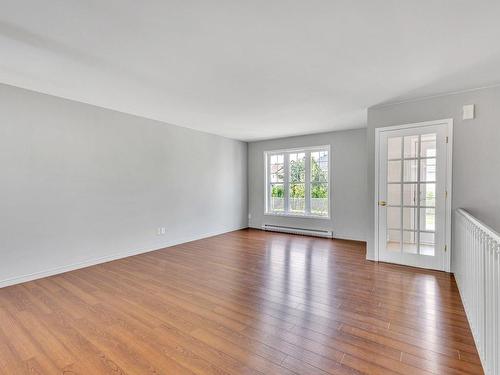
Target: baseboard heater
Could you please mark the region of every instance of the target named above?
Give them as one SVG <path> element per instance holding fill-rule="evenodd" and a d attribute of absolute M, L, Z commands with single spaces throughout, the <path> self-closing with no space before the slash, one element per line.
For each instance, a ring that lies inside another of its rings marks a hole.
<path fill-rule="evenodd" d="M 262 230 L 270 231 L 288 233 L 295 234 L 312 236 L 328 238 L 333 238 L 333 231 L 323 230 L 308 229 L 275 225 L 266 224 L 262 225 Z"/>

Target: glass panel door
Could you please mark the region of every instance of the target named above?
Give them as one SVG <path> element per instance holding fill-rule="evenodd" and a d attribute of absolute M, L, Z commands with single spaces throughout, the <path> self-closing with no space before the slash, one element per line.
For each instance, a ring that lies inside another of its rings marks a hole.
<path fill-rule="evenodd" d="M 428 268 L 442 269 L 444 263 L 442 254 L 445 239 L 446 171 L 446 144 L 447 124 L 381 132 L 379 143 L 379 255 L 380 260 Z"/>

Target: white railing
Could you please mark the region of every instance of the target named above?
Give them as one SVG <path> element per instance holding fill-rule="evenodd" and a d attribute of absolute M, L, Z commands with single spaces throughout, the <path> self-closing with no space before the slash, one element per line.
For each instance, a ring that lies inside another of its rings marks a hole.
<path fill-rule="evenodd" d="M 500 375 L 500 241 L 500 235 L 464 210 L 459 208 L 455 213 L 454 243 L 453 247 L 454 255 L 453 269 L 455 277 L 484 370 L 486 375 Z"/>

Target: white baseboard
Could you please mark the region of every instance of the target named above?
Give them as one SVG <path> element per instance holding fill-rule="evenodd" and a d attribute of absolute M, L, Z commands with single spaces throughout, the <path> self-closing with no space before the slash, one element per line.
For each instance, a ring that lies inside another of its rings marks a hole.
<path fill-rule="evenodd" d="M 0 288 L 34 280 L 83 268 L 136 255 L 159 250 L 184 243 L 202 239 L 247 228 L 247 226 L 243 226 L 232 229 L 216 232 L 212 232 L 177 240 L 168 242 L 163 246 L 159 248 L 127 251 L 120 252 L 96 258 L 89 259 L 84 261 L 56 267 L 28 274 L 22 275 L 0 280 Z"/>
<path fill-rule="evenodd" d="M 354 241 L 361 242 L 366 242 L 366 239 L 362 239 L 358 237 L 336 233 L 334 231 L 334 239 L 338 239 Z"/>
<path fill-rule="evenodd" d="M 347 235 L 343 235 L 335 232 L 334 230 L 333 233 L 333 239 L 349 240 L 353 241 L 366 242 L 366 239 L 362 239 Z M 254 229 L 262 230 L 262 226 L 261 226 L 254 224 L 249 225 L 248 227 Z"/>

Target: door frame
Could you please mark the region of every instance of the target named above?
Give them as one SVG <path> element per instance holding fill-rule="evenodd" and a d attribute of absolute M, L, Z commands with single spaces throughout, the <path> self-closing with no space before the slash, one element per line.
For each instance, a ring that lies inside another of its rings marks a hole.
<path fill-rule="evenodd" d="M 443 263 L 444 267 L 443 271 L 450 272 L 451 268 L 451 217 L 452 211 L 451 207 L 452 197 L 452 163 L 453 141 L 453 118 L 437 120 L 382 127 L 375 128 L 375 193 L 374 198 L 375 226 L 375 242 L 374 261 L 379 261 L 379 207 L 378 203 L 379 199 L 379 173 L 380 153 L 379 146 L 381 133 L 389 131 L 446 124 L 448 131 L 446 161 L 446 186 L 445 188 L 447 193 L 445 199 L 445 243 L 446 249 L 443 253 L 444 258 Z"/>

